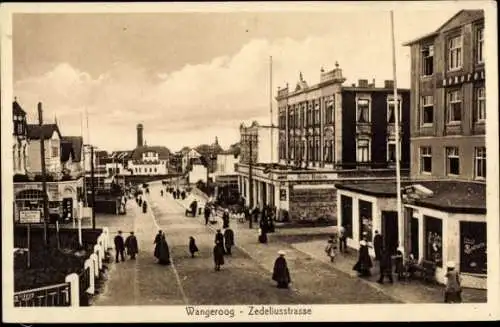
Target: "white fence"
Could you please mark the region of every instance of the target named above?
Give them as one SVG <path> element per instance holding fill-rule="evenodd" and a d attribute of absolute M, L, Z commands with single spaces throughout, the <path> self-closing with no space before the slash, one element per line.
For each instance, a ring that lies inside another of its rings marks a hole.
<path fill-rule="evenodd" d="M 61 306 L 80 307 L 82 297 L 86 294 L 92 295 L 95 294 L 95 284 L 100 272 L 103 268 L 103 261 L 105 257 L 105 251 L 110 248 L 109 237 L 109 231 L 107 227 L 104 227 L 102 232 L 97 239 L 97 243 L 94 247 L 93 253 L 89 257 L 84 263 L 83 271 L 79 274 L 73 273 L 66 276 L 64 283 L 33 289 L 18 292 L 14 293 L 14 307 L 57 307 Z"/>

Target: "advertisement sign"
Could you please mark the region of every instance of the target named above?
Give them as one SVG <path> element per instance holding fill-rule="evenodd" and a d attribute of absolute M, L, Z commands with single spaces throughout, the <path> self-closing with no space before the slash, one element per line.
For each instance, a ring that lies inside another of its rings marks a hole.
<path fill-rule="evenodd" d="M 19 223 L 24 224 L 32 224 L 41 223 L 42 221 L 41 216 L 41 212 L 38 210 L 22 210 L 24 211 L 20 211 L 19 219 Z"/>

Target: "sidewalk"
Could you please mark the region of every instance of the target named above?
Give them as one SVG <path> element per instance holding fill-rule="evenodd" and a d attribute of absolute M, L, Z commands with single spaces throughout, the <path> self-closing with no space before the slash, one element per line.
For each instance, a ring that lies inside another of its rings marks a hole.
<path fill-rule="evenodd" d="M 292 272 L 297 260 L 304 254 L 315 262 L 330 266 L 334 269 L 359 280 L 380 292 L 385 294 L 398 302 L 407 303 L 443 303 L 443 286 L 426 284 L 420 281 L 400 282 L 395 280 L 393 284 L 386 283 L 382 284 L 377 284 L 378 274 L 378 263 L 374 261 L 374 267 L 371 277 L 366 279 L 357 277 L 357 273 L 352 269 L 357 259 L 357 251 L 353 250 L 348 254 L 339 254 L 333 264 L 325 254 L 324 250 L 328 234 L 332 232 L 333 227 L 310 227 L 287 229 L 276 229 L 275 233 L 268 234 L 268 244 L 262 244 L 258 242 L 258 224 L 253 223 L 253 229 L 249 229 L 248 222 L 239 223 L 235 220 L 231 220 L 230 225 L 235 233 L 235 240 L 236 246 L 259 263 L 265 269 L 272 272 L 274 261 L 279 250 L 286 250 L 286 257 Z M 487 301 L 486 290 L 464 288 L 462 296 L 464 303 L 479 303 Z M 287 235 L 292 239 L 294 235 L 307 235 L 316 240 L 295 243 L 287 242 Z M 223 227 L 221 217 L 217 216 L 217 223 L 208 227 L 214 231 Z M 192 193 L 201 203 L 207 200 Z M 203 215 L 197 215 L 198 220 L 204 224 Z M 180 206 L 182 201 L 177 200 Z"/>

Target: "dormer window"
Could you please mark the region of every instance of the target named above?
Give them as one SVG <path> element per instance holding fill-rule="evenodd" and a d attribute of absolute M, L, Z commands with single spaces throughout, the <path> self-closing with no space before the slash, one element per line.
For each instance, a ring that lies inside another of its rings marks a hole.
<path fill-rule="evenodd" d="M 422 52 L 422 75 L 425 76 L 429 76 L 433 75 L 433 66 L 434 46 L 432 45 L 428 45 L 423 47 Z"/>

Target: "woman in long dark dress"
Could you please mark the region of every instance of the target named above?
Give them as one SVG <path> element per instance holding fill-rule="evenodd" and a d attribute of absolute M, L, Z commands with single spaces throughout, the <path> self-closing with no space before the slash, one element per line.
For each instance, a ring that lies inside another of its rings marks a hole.
<path fill-rule="evenodd" d="M 199 250 L 195 242 L 195 241 L 194 237 L 190 236 L 189 243 L 189 252 L 191 253 L 191 257 L 194 258 L 196 252 L 200 251 Z"/>
<path fill-rule="evenodd" d="M 215 267 L 215 271 L 219 271 L 222 264 L 223 266 L 224 264 L 224 248 L 222 242 L 218 241 L 217 241 L 215 246 L 213 250 L 214 260 Z"/>
<path fill-rule="evenodd" d="M 167 244 L 165 235 L 164 233 L 160 231 L 155 238 L 155 245 L 156 243 L 155 252 L 155 256 L 158 260 L 158 263 L 162 265 L 169 265 L 170 263 L 170 257 L 168 244 Z"/>
<path fill-rule="evenodd" d="M 366 277 L 371 275 L 371 273 L 370 269 L 371 269 L 373 265 L 371 259 L 369 255 L 367 242 L 363 240 L 360 242 L 359 255 L 358 260 L 354 266 L 352 270 L 356 270 L 360 276 Z"/>
<path fill-rule="evenodd" d="M 284 257 L 286 252 L 282 251 L 278 251 L 279 257 L 275 260 L 273 272 L 272 279 L 277 282 L 277 287 L 280 288 L 288 288 L 288 284 L 291 283 L 291 280 L 289 271 L 286 260 Z"/>

